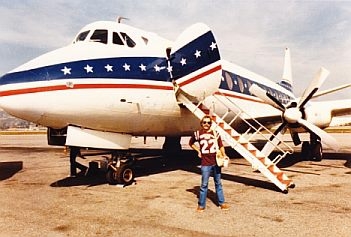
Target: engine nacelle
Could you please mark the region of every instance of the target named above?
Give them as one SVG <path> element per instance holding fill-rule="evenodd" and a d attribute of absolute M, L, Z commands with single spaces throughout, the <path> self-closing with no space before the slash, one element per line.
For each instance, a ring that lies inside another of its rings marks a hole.
<path fill-rule="evenodd" d="M 305 109 L 305 112 L 306 120 L 321 128 L 324 128 L 329 126 L 331 122 L 332 118 L 331 111 L 326 111 L 326 109 L 324 107 L 322 110 L 321 106 L 310 106 Z"/>

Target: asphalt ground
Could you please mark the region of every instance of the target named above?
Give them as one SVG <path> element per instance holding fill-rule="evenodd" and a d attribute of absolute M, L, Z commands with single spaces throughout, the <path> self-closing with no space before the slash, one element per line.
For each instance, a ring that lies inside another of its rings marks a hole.
<path fill-rule="evenodd" d="M 177 157 L 160 158 L 162 139 L 148 138 L 146 146 L 141 138 L 133 139 L 133 152 L 138 159 L 136 166 L 136 182 L 128 187 L 107 185 L 103 174 L 97 174 L 87 177 L 68 178 L 69 170 L 69 154 L 61 147 L 47 147 L 45 135 L 0 135 L 0 236 L 273 236 L 277 235 L 292 236 L 350 236 L 351 230 L 351 145 L 351 133 L 344 134 L 333 134 L 341 144 L 338 152 L 325 148 L 324 159 L 320 162 L 305 161 L 300 157 L 299 148 L 292 156 L 285 158 L 279 166 L 297 185 L 285 195 L 261 174 L 252 171 L 251 165 L 233 151 L 227 150 L 231 157 L 230 166 L 224 170 L 222 179 L 226 201 L 232 207 L 227 212 L 217 208 L 213 180 L 210 181 L 206 210 L 202 213 L 195 212 L 200 181 L 199 161 L 193 151 L 187 150 Z M 78 159 L 81 163 L 86 164 L 93 159 L 103 159 L 103 154 L 91 156 L 96 151 L 84 150 L 85 159 Z M 184 148 L 188 149 L 186 140 L 182 140 Z"/>

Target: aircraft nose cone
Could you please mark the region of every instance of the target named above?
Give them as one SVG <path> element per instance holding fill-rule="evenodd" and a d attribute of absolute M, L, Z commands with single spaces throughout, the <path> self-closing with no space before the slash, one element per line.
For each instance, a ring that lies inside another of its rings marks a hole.
<path fill-rule="evenodd" d="M 302 118 L 302 114 L 300 110 L 297 108 L 291 108 L 287 109 L 284 113 L 284 119 L 289 123 L 295 123 L 299 120 L 298 119 Z"/>

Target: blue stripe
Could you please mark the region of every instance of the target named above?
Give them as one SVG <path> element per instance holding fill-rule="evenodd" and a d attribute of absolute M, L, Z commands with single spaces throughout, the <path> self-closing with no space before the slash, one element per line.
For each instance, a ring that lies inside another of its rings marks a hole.
<path fill-rule="evenodd" d="M 110 58 L 100 59 L 84 60 L 64 63 L 47 66 L 24 71 L 6 74 L 0 78 L 0 85 L 29 82 L 33 82 L 51 80 L 82 78 L 104 78 L 127 79 L 142 79 L 158 81 L 165 81 L 169 80 L 169 74 L 165 68 L 159 72 L 156 72 L 155 65 L 162 67 L 167 67 L 166 58 L 148 57 L 124 57 L 122 58 Z M 65 67 L 71 69 L 69 74 L 64 75 L 63 68 Z M 88 73 L 84 68 L 88 65 L 92 68 L 93 72 Z M 130 65 L 130 71 L 126 71 L 123 67 L 124 63 Z M 108 72 L 105 66 L 109 65 L 113 66 L 112 71 Z M 141 64 L 145 65 L 147 71 L 142 71 L 139 67 Z"/>
<path fill-rule="evenodd" d="M 250 96 L 254 96 L 249 92 L 249 88 L 252 84 L 256 84 L 268 92 L 272 95 L 276 95 L 275 96 L 278 100 L 284 104 L 286 104 L 290 102 L 293 98 L 286 94 L 277 90 L 260 83 L 255 82 L 249 79 L 228 71 L 222 70 L 222 75 L 224 79 L 224 80 L 221 81 L 220 88 L 226 90 Z"/>

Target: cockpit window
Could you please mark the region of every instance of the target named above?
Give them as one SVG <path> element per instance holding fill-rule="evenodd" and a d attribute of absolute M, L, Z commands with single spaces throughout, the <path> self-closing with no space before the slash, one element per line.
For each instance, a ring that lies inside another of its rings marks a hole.
<path fill-rule="evenodd" d="M 90 39 L 91 41 L 98 42 L 102 43 L 107 44 L 108 35 L 108 31 L 106 30 L 97 29 L 97 31 L 96 29 Z"/>
<path fill-rule="evenodd" d="M 137 44 L 125 33 L 121 32 L 122 37 L 128 46 L 129 47 L 133 47 Z"/>
<path fill-rule="evenodd" d="M 122 40 L 118 34 L 119 33 L 113 32 L 113 44 L 123 45 L 124 44 Z"/>
<path fill-rule="evenodd" d="M 77 37 L 75 41 L 77 42 L 80 41 L 84 41 L 89 33 L 90 31 L 89 30 L 87 31 L 81 32 Z"/>

